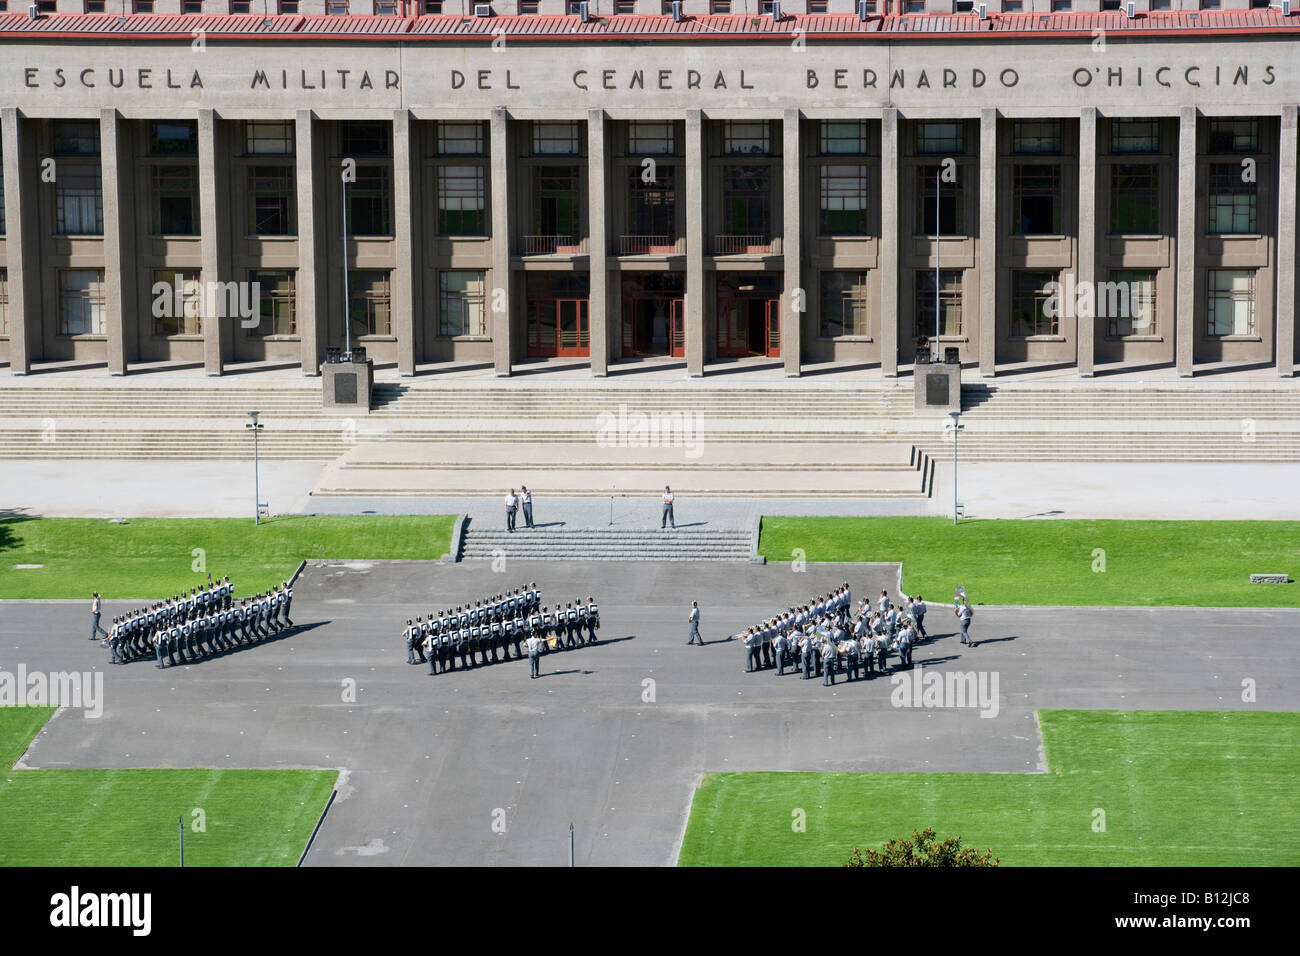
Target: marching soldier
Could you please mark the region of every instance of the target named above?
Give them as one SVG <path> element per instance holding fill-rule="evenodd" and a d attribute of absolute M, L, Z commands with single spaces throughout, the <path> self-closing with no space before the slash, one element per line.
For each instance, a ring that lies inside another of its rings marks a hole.
<path fill-rule="evenodd" d="M 407 624 L 403 634 L 408 655 L 408 665 L 413 665 L 416 663 L 414 653 L 415 628 L 413 619 L 408 619 Z"/>
<path fill-rule="evenodd" d="M 163 670 L 163 655 L 166 648 L 166 640 L 164 636 L 164 632 L 160 628 L 154 632 L 153 639 L 153 644 L 156 656 L 156 667 Z"/>
<path fill-rule="evenodd" d="M 587 613 L 587 620 L 589 635 L 588 643 L 593 645 L 597 642 L 596 631 L 600 627 L 599 616 L 599 609 L 597 603 L 589 596 L 586 609 Z"/>

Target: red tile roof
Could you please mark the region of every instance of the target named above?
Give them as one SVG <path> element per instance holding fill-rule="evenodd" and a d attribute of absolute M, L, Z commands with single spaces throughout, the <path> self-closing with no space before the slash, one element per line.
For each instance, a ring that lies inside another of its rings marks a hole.
<path fill-rule="evenodd" d="M 762 39 L 797 35 L 824 39 L 875 36 L 959 39 L 985 33 L 1001 38 L 1037 34 L 1091 35 L 1097 29 L 1144 36 L 1248 34 L 1292 36 L 1300 33 L 1300 16 L 1282 17 L 1280 9 L 1145 13 L 1130 20 L 1122 13 L 991 14 L 985 21 L 974 15 L 926 14 L 873 17 L 864 22 L 854 15 L 788 15 L 775 22 L 770 16 L 738 15 L 691 16 L 675 23 L 670 16 L 630 15 L 595 17 L 583 24 L 577 16 L 494 16 L 485 18 L 444 15 L 404 18 L 392 16 L 336 16 L 180 15 L 54 14 L 31 21 L 25 13 L 0 13 L 0 37 L 15 39 L 125 35 L 135 37 L 191 37 L 199 29 L 209 37 L 271 37 L 298 40 L 389 37 L 434 42 L 487 40 L 502 35 L 524 41 L 582 41 L 599 38 L 668 41 L 689 38 Z"/>

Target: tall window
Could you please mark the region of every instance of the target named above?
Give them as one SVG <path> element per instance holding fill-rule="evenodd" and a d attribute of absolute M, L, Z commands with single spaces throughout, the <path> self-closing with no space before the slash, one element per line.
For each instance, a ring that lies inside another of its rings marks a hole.
<path fill-rule="evenodd" d="M 64 336 L 79 335 L 104 335 L 106 326 L 106 311 L 103 287 L 104 275 L 103 270 L 62 270 L 60 274 L 60 311 L 59 334 Z"/>
<path fill-rule="evenodd" d="M 835 154 L 864 155 L 868 152 L 867 139 L 867 124 L 865 120 L 824 120 L 819 122 L 819 153 L 830 155 Z"/>
<path fill-rule="evenodd" d="M 1044 120 L 1013 120 L 1013 152 L 1020 154 L 1059 154 L 1062 149 L 1062 128 L 1060 119 L 1048 119 Z"/>
<path fill-rule="evenodd" d="M 246 152 L 249 156 L 259 155 L 293 156 L 295 151 L 295 130 L 293 121 L 249 121 L 245 124 Z"/>
<path fill-rule="evenodd" d="M 1254 311 L 1255 287 L 1255 270 L 1235 270 L 1213 269 L 1207 272 L 1208 305 L 1207 314 L 1207 334 L 1212 337 L 1233 336 L 1256 336 Z"/>
<path fill-rule="evenodd" d="M 766 155 L 771 153 L 771 124 L 767 121 L 738 121 L 726 120 L 723 129 L 723 152 L 729 155 L 741 154 Z"/>
<path fill-rule="evenodd" d="M 959 337 L 963 334 L 962 307 L 962 270 L 941 270 L 938 307 L 941 318 L 939 331 L 942 336 Z M 915 275 L 916 319 L 915 335 L 934 336 L 936 329 L 935 270 L 918 270 Z"/>
<path fill-rule="evenodd" d="M 248 166 L 248 220 L 250 233 L 259 236 L 275 236 L 292 235 L 296 232 L 295 211 L 295 178 L 294 169 L 288 165 L 266 166 Z"/>
<path fill-rule="evenodd" d="M 1058 335 L 1061 306 L 1059 283 L 1059 273 L 1045 270 L 1013 270 L 1010 335 L 1014 338 Z M 1058 294 L 1052 296 L 1054 287 Z M 1059 284 L 1052 288 L 1051 283 Z"/>
<path fill-rule="evenodd" d="M 437 151 L 440 156 L 462 155 L 467 156 L 485 156 L 485 147 L 484 124 L 479 121 L 440 121 L 437 126 Z"/>
<path fill-rule="evenodd" d="M 2 170 L 3 168 L 3 151 L 2 144 L 0 144 L 0 236 L 6 235 L 5 204 L 5 194 Z"/>
<path fill-rule="evenodd" d="M 488 335 L 485 301 L 486 273 L 482 271 L 446 271 L 439 274 L 439 336 L 444 337 L 473 336 L 480 337 Z"/>
<path fill-rule="evenodd" d="M 579 190 L 580 168 L 575 166 L 540 166 L 534 168 L 534 236 L 555 236 L 575 241 L 580 231 Z"/>
<path fill-rule="evenodd" d="M 1158 119 L 1150 118 L 1133 118 L 1111 120 L 1111 139 L 1110 152 L 1115 153 L 1160 153 L 1160 125 Z"/>
<path fill-rule="evenodd" d="M 8 274 L 7 269 L 0 269 L 0 337 L 10 337 L 9 319 Z"/>
<path fill-rule="evenodd" d="M 155 235 L 168 235 L 185 236 L 198 234 L 199 230 L 197 169 L 189 165 L 156 165 L 151 168 L 152 230 Z"/>
<path fill-rule="evenodd" d="M 867 309 L 867 279 L 864 273 L 845 271 L 822 271 L 820 275 L 820 337 L 831 338 L 841 336 L 868 336 Z"/>
<path fill-rule="evenodd" d="M 259 285 L 259 324 L 248 332 L 253 336 L 292 336 L 297 334 L 296 323 L 295 274 L 292 270 L 277 271 L 260 271 L 251 273 L 250 280 Z"/>
<path fill-rule="evenodd" d="M 1062 232 L 1061 211 L 1061 169 L 1059 165 L 1016 165 L 1013 171 L 1013 219 L 1016 235 L 1058 235 Z"/>
<path fill-rule="evenodd" d="M 924 155 L 964 154 L 964 124 L 959 121 L 950 121 L 936 122 L 926 121 L 916 123 L 916 153 Z"/>
<path fill-rule="evenodd" d="M 153 337 L 163 337 L 177 335 L 202 335 L 201 314 L 200 276 L 198 271 L 180 270 L 153 270 Z M 180 289 L 179 302 L 176 292 Z"/>
<path fill-rule="evenodd" d="M 1110 233 L 1115 234 L 1153 235 L 1160 233 L 1158 167 L 1154 164 L 1118 164 L 1111 167 L 1110 198 Z"/>
<path fill-rule="evenodd" d="M 632 234 L 640 236 L 674 237 L 676 233 L 675 206 L 675 167 L 668 165 L 658 165 L 653 181 L 644 181 L 640 167 L 628 168 L 629 184 L 629 227 Z"/>
<path fill-rule="evenodd" d="M 438 231 L 439 235 L 455 235 L 478 236 L 487 234 L 485 210 L 485 168 L 477 166 L 440 166 L 437 171 Z"/>
<path fill-rule="evenodd" d="M 56 233 L 60 235 L 103 235 L 102 180 L 99 163 L 73 165 L 65 164 L 59 170 L 55 185 L 56 211 Z"/>
<path fill-rule="evenodd" d="M 1210 119 L 1207 149 L 1208 154 L 1245 153 L 1259 151 L 1259 123 L 1257 119 L 1249 118 L 1233 118 L 1231 119 Z"/>
<path fill-rule="evenodd" d="M 346 157 L 391 157 L 390 137 L 390 124 L 383 121 L 345 121 L 340 125 L 342 155 Z"/>
<path fill-rule="evenodd" d="M 1208 172 L 1208 233 L 1213 234 L 1254 234 L 1257 230 L 1257 203 L 1256 182 L 1244 180 L 1244 169 L 1238 164 L 1210 164 Z"/>
<path fill-rule="evenodd" d="M 365 270 L 350 270 L 348 275 L 350 306 L 351 334 L 358 337 L 367 335 L 388 336 L 392 334 L 390 276 L 387 271 Z"/>
<path fill-rule="evenodd" d="M 532 151 L 534 155 L 580 155 L 580 123 L 576 121 L 537 121 L 532 124 Z"/>
<path fill-rule="evenodd" d="M 868 190 L 868 173 L 866 164 L 852 165 L 827 165 L 820 168 L 820 208 L 819 233 L 823 235 L 837 235 L 854 236 L 867 234 L 868 228 L 867 200 Z"/>
<path fill-rule="evenodd" d="M 937 182 L 942 166 L 923 165 L 916 168 L 917 184 L 916 235 L 964 235 L 964 190 L 962 170 L 958 167 L 956 183 Z M 938 195 L 938 223 L 936 223 L 936 190 Z"/>
<path fill-rule="evenodd" d="M 148 125 L 149 133 L 149 155 L 156 157 L 197 157 L 197 130 L 195 121 L 150 121 Z"/>
<path fill-rule="evenodd" d="M 1111 270 L 1109 274 L 1109 284 L 1097 291 L 1096 312 L 1106 316 L 1108 321 L 1107 334 L 1111 337 L 1140 336 L 1153 336 L 1157 334 L 1157 270 Z"/>
<path fill-rule="evenodd" d="M 729 235 L 757 237 L 762 240 L 770 239 L 771 169 L 767 166 L 725 166 L 723 170 L 724 232 Z"/>
<path fill-rule="evenodd" d="M 100 127 L 97 121 L 55 121 L 53 125 L 53 147 L 55 155 L 64 156 L 78 155 L 85 156 L 100 156 Z"/>
<path fill-rule="evenodd" d="M 627 124 L 628 144 L 628 155 L 633 156 L 656 155 L 676 155 L 675 123 L 671 121 L 632 121 Z"/>
<path fill-rule="evenodd" d="M 358 165 L 356 172 L 356 181 L 349 187 L 348 218 L 347 231 L 354 236 L 392 236 L 392 204 L 391 171 L 387 166 L 373 165 Z"/>

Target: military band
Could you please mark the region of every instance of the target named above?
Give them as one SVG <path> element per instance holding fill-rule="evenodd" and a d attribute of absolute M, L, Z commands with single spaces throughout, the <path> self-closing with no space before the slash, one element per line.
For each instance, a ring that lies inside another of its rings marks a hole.
<path fill-rule="evenodd" d="M 403 634 L 410 665 L 427 664 L 429 674 L 444 673 L 459 666 L 464 669 L 511 660 L 512 646 L 515 660 L 523 659 L 526 643 L 537 638 L 540 654 L 597 643 L 596 632 L 600 625 L 598 604 L 590 596 L 585 602 L 577 600 L 549 608 L 542 602 L 541 592 L 534 583 L 468 604 L 408 620 Z"/>

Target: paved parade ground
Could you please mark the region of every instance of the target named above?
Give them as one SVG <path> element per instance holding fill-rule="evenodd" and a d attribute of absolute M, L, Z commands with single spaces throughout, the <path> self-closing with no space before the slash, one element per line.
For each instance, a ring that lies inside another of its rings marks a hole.
<path fill-rule="evenodd" d="M 569 824 L 573 822 L 578 865 L 674 864 L 695 788 L 706 772 L 751 770 L 1043 772 L 1045 765 L 1035 711 L 1046 708 L 1300 711 L 1300 663 L 1292 649 L 1300 628 L 1299 610 L 979 608 L 972 630 L 979 647 L 961 648 L 940 594 L 931 595 L 927 627 L 935 639 L 916 648 L 916 665 L 998 674 L 997 716 L 982 718 L 978 709 L 893 708 L 887 678 L 831 687 L 770 671 L 745 675 L 742 646 L 726 636 L 778 610 L 850 581 L 855 598 L 896 590 L 897 565 L 812 565 L 799 574 L 786 565 L 512 562 L 495 574 L 488 563 L 352 562 L 310 565 L 298 582 L 292 615 L 297 627 L 279 638 L 174 670 L 157 671 L 149 660 L 109 667 L 108 652 L 89 640 L 86 602 L 0 602 L 0 670 L 106 670 L 103 716 L 93 720 L 67 709 L 50 722 L 25 757 L 25 767 L 338 768 L 339 792 L 307 858 L 308 865 L 567 865 Z M 542 680 L 529 681 L 525 660 L 429 677 L 424 666 L 408 666 L 399 633 L 407 618 L 534 581 L 548 604 L 593 596 L 601 604 L 601 644 L 542 657 Z M 691 599 L 700 600 L 705 647 L 686 647 L 686 615 Z M 1255 701 L 1242 702 L 1242 685 L 1254 681 Z M 105 620 L 129 607 L 107 602 Z M 174 826 L 179 807 L 158 825 Z"/>

